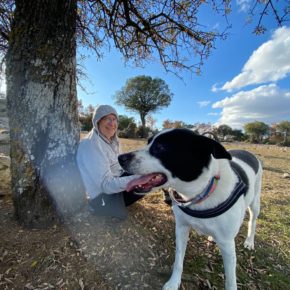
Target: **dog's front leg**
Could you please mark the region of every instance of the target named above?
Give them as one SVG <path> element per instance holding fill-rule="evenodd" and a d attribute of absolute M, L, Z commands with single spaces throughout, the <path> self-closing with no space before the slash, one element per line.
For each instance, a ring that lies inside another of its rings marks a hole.
<path fill-rule="evenodd" d="M 236 260 L 235 241 L 233 240 L 229 241 L 221 241 L 223 242 L 216 241 L 220 249 L 222 254 L 224 267 L 225 275 L 225 289 L 228 290 L 237 290 L 236 275 Z"/>
<path fill-rule="evenodd" d="M 183 269 L 183 262 L 185 254 L 189 234 L 190 226 L 182 223 L 178 223 L 178 219 L 176 219 L 176 229 L 175 227 L 176 235 L 176 245 L 175 260 L 171 277 L 165 285 L 164 284 L 163 290 L 177 290 L 179 287 L 181 282 L 181 278 Z"/>

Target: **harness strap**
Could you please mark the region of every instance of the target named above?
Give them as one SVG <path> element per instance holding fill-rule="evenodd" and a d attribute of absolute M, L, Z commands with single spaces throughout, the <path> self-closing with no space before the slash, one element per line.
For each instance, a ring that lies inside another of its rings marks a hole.
<path fill-rule="evenodd" d="M 233 170 L 236 174 L 238 178 L 238 182 L 236 184 L 234 189 L 229 197 L 223 202 L 214 208 L 210 209 L 200 210 L 193 210 L 187 207 L 186 207 L 179 205 L 179 208 L 185 213 L 193 217 L 200 218 L 212 218 L 218 216 L 222 214 L 232 207 L 234 205 L 241 195 L 246 195 L 246 194 L 248 190 L 248 180 L 246 175 L 243 169 L 236 163 L 230 160 L 230 164 Z"/>

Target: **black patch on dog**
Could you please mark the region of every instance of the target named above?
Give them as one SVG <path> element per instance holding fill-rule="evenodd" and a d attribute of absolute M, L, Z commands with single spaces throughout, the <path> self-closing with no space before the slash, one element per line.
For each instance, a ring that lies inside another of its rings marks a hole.
<path fill-rule="evenodd" d="M 240 165 L 233 161 L 230 161 L 230 164 L 235 173 L 237 174 L 245 185 L 245 188 L 243 194 L 246 194 L 248 190 L 249 186 L 249 181 L 248 177 L 246 173 Z"/>
<path fill-rule="evenodd" d="M 198 135 L 188 129 L 173 129 L 173 130 L 162 133 L 152 140 L 149 150 L 150 154 L 160 160 L 160 161 L 165 168 L 171 172 L 172 176 L 188 182 L 197 179 L 202 172 L 203 168 L 208 167 L 211 158 L 211 154 L 217 159 L 223 159 L 223 158 L 231 160 L 231 156 L 221 144 L 211 139 L 204 136 Z"/>
<path fill-rule="evenodd" d="M 232 157 L 236 157 L 236 158 L 241 160 L 250 166 L 254 171 L 257 174 L 259 167 L 259 162 L 257 158 L 251 153 L 247 151 L 243 150 L 229 150 L 229 154 L 230 153 Z"/>

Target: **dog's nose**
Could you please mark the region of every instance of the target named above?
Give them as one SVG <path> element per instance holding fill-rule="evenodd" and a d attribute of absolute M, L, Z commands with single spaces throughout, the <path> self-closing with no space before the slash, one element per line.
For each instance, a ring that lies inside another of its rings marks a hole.
<path fill-rule="evenodd" d="M 118 160 L 121 166 L 123 166 L 127 164 L 132 159 L 134 154 L 132 153 L 124 153 L 126 154 L 122 154 L 118 156 Z"/>

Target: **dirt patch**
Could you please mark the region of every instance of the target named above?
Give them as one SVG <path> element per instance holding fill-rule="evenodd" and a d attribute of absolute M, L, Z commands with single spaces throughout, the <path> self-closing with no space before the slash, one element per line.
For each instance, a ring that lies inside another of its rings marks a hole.
<path fill-rule="evenodd" d="M 162 200 L 161 191 L 149 195 L 129 208 L 129 218 L 122 222 L 111 219 L 101 219 L 94 216 L 85 208 L 62 226 L 55 226 L 46 230 L 33 230 L 20 227 L 13 217 L 13 208 L 10 196 L 0 197 L 0 289 L 161 289 L 165 281 L 170 277 L 175 248 L 174 219 L 170 208 Z M 239 289 L 287 289 L 290 283 L 289 230 L 290 203 L 289 198 L 290 179 L 284 178 L 282 173 L 290 173 L 289 148 L 241 144 L 226 144 L 227 148 L 243 148 L 257 154 L 262 160 L 266 169 L 263 180 L 262 211 L 258 222 L 256 250 L 251 252 L 244 250 L 242 245 L 246 234 L 246 220 L 237 239 L 238 266 L 237 271 Z M 223 289 L 223 270 L 221 256 L 215 244 L 209 243 L 205 237 L 199 236 L 193 231 L 190 235 L 190 239 L 184 263 L 184 271 L 181 289 Z M 124 151 L 132 150 L 144 145 L 146 141 L 134 140 L 121 140 Z M 9 183 L 3 177 L 0 183 L 4 182 L 9 190 Z"/>

